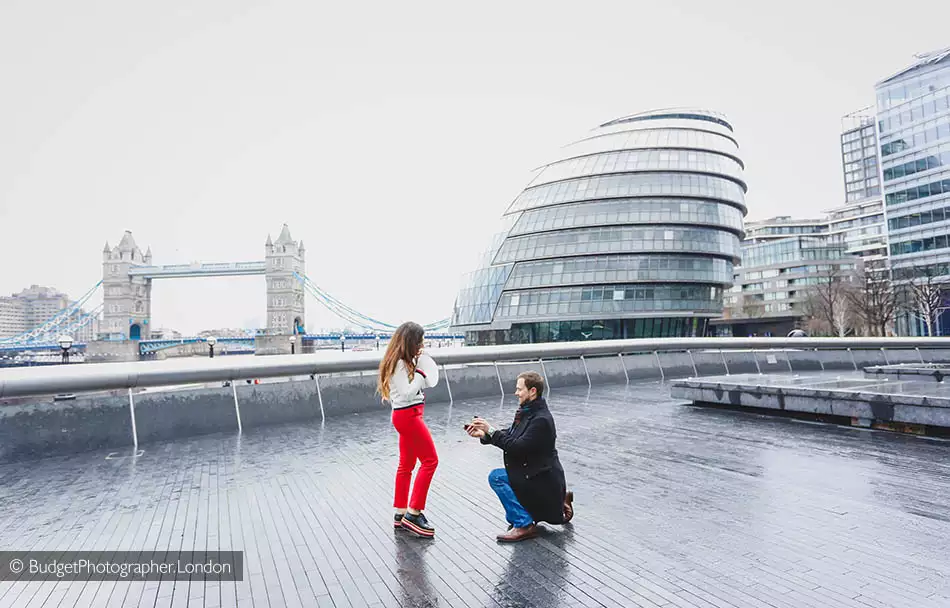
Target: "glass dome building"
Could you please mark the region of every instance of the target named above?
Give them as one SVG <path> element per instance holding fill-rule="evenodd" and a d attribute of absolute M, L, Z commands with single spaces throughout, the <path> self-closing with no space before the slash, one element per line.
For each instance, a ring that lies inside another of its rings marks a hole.
<path fill-rule="evenodd" d="M 710 319 L 722 316 L 722 292 L 733 284 L 733 266 L 739 262 L 747 186 L 732 125 L 720 114 L 706 110 L 672 109 L 646 112 L 612 120 L 597 127 L 585 137 L 562 148 L 556 160 L 536 169 L 532 180 L 501 216 L 501 224 L 477 268 L 464 276 L 452 316 L 452 330 L 465 333 L 467 344 L 499 344 L 629 338 L 704 336 Z"/>

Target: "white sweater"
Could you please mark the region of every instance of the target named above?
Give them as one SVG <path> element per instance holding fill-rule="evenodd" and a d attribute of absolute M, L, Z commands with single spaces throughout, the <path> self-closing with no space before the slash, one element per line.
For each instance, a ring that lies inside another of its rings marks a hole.
<path fill-rule="evenodd" d="M 390 400 L 393 410 L 407 408 L 424 402 L 424 395 L 422 390 L 426 385 L 426 378 L 417 368 L 413 380 L 409 380 L 408 369 L 404 361 L 398 360 L 393 375 L 390 380 Z"/>

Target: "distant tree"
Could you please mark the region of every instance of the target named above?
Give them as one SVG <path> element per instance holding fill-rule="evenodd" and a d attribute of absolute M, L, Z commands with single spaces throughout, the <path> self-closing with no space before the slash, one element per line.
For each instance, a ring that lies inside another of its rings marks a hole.
<path fill-rule="evenodd" d="M 923 323 L 927 336 L 933 336 L 937 327 L 937 323 L 941 314 L 947 307 L 948 287 L 943 283 L 938 281 L 938 276 L 931 265 L 902 269 L 902 275 L 907 277 L 907 282 L 902 284 L 903 294 L 901 301 L 902 306 L 906 312 Z"/>
<path fill-rule="evenodd" d="M 839 266 L 835 265 L 829 270 L 819 275 L 816 283 L 808 289 L 804 305 L 804 314 L 819 322 L 809 324 L 816 330 L 816 325 L 831 334 L 843 337 L 854 329 L 856 316 L 852 301 L 851 293 L 854 289 L 853 276 L 843 272 Z"/>
<path fill-rule="evenodd" d="M 888 333 L 888 329 L 894 321 L 898 308 L 898 301 L 897 292 L 892 284 L 886 265 L 882 262 L 874 262 L 868 264 L 855 275 L 853 288 L 847 291 L 850 307 L 863 324 L 867 335 L 885 337 Z"/>

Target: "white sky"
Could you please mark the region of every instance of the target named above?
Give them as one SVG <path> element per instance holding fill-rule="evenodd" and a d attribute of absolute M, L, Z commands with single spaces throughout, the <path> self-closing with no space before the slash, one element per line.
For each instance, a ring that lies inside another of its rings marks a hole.
<path fill-rule="evenodd" d="M 747 167 L 749 220 L 778 214 L 813 215 L 843 202 L 839 139 L 841 115 L 873 103 L 873 83 L 911 62 L 913 53 L 950 45 L 950 2 L 919 0 L 904 10 L 890 2 L 884 15 L 862 1 L 780 3 L 680 0 L 660 2 L 553 2 L 383 3 L 254 2 L 249 0 L 83 1 L 0 1 L 0 295 L 35 284 L 55 286 L 76 298 L 101 278 L 101 249 L 130 229 L 143 250 L 151 245 L 156 263 L 259 260 L 268 232 L 275 238 L 284 222 L 308 247 L 308 274 L 317 284 L 357 310 L 393 323 L 411 319 L 424 323 L 450 315 L 461 273 L 469 270 L 502 211 L 527 183 L 531 169 L 555 156 L 558 148 L 610 118 L 659 107 L 701 105 L 726 113 L 735 126 Z M 156 281 L 152 325 L 184 331 L 264 324 L 264 278 Z M 308 328 L 338 324 L 314 299 L 307 299 Z"/>

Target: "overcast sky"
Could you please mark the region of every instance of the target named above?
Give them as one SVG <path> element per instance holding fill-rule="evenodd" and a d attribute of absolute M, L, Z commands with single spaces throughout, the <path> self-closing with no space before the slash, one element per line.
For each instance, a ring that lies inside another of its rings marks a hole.
<path fill-rule="evenodd" d="M 871 3 L 846 0 L 792 3 L 666 0 L 662 2 L 532 2 L 427 3 L 259 2 L 246 0 L 84 1 L 0 1 L 0 295 L 42 283 L 78 296 L 101 278 L 101 247 L 116 244 L 126 229 L 160 264 L 263 259 L 264 241 L 285 223 L 308 247 L 307 273 L 318 285 L 357 310 L 392 323 L 413 319 L 423 323 L 450 315 L 461 273 L 470 269 L 502 211 L 527 183 L 531 169 L 555 156 L 558 148 L 610 118 L 659 107 L 701 105 L 725 113 L 734 124 L 747 168 L 749 220 L 780 214 L 813 215 L 843 202 L 839 138 L 841 115 L 873 103 L 873 84 L 912 61 L 912 54 L 950 45 L 950 4 L 925 0 L 876 12 Z M 153 325 L 184 331 L 264 324 L 264 278 L 156 281 L 153 291 Z M 307 299 L 308 329 L 338 324 L 314 299 Z"/>

